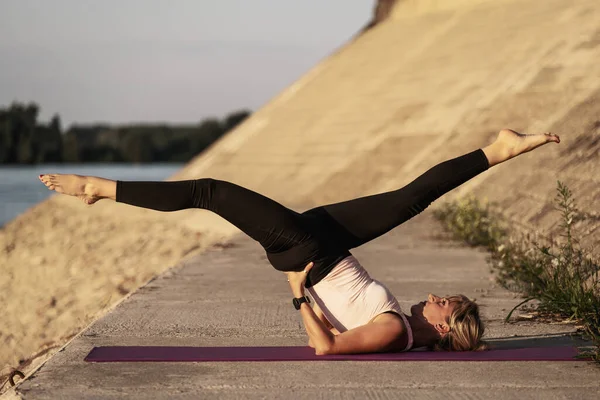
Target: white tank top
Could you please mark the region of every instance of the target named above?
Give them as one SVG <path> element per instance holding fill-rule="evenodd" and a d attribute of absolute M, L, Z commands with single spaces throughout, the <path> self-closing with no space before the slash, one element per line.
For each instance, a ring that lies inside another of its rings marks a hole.
<path fill-rule="evenodd" d="M 387 311 L 392 311 L 400 315 L 406 327 L 409 337 L 408 343 L 404 351 L 410 350 L 413 342 L 412 331 L 407 319 L 404 315 L 398 302 L 386 286 L 371 277 L 354 256 L 348 256 L 336 265 L 325 278 L 313 286 L 306 289 L 332 326 L 336 328 L 340 333 L 367 324 L 376 316 Z"/>

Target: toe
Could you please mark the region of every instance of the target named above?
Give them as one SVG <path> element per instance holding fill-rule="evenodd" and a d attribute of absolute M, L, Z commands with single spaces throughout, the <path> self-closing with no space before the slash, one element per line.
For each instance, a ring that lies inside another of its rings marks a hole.
<path fill-rule="evenodd" d="M 84 203 L 88 205 L 92 204 L 92 200 L 88 197 L 84 195 L 80 196 L 80 197 Z"/>
<path fill-rule="evenodd" d="M 545 134 L 548 136 L 548 140 L 551 141 L 559 143 L 560 142 L 560 138 L 558 137 L 559 136 L 550 132 L 549 132 Z"/>

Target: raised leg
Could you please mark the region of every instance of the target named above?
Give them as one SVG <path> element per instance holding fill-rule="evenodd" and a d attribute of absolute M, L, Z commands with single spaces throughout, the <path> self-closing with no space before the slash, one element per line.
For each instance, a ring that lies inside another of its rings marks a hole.
<path fill-rule="evenodd" d="M 304 217 L 311 221 L 316 230 L 325 238 L 333 238 L 338 246 L 349 249 L 357 247 L 380 236 L 420 213 L 439 197 L 491 167 L 552 141 L 560 143 L 558 136 L 550 134 L 526 135 L 510 130 L 501 130 L 495 142 L 486 147 L 436 165 L 403 188 L 393 191 L 314 208 L 303 213 Z"/>

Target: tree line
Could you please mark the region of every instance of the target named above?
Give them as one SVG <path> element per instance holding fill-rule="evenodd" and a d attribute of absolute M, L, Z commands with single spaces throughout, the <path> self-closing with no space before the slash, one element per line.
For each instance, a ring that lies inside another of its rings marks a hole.
<path fill-rule="evenodd" d="M 56 113 L 47 124 L 38 122 L 39 106 L 34 103 L 24 104 L 15 102 L 8 107 L 0 109 L 0 164 L 76 163 L 93 162 L 113 162 L 136 163 L 165 162 L 186 162 L 206 148 L 249 116 L 251 111 L 243 110 L 233 112 L 221 119 L 215 118 L 207 118 L 194 125 L 140 124 L 114 126 L 106 124 L 82 125 L 72 125 L 66 132 L 62 131 L 60 117 Z"/>

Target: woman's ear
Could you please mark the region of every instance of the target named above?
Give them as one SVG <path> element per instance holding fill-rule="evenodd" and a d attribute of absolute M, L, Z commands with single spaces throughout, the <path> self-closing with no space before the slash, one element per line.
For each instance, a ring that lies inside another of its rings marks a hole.
<path fill-rule="evenodd" d="M 442 337 L 450 331 L 450 329 L 448 325 L 443 323 L 440 323 L 435 325 L 435 328 L 437 331 Z"/>

